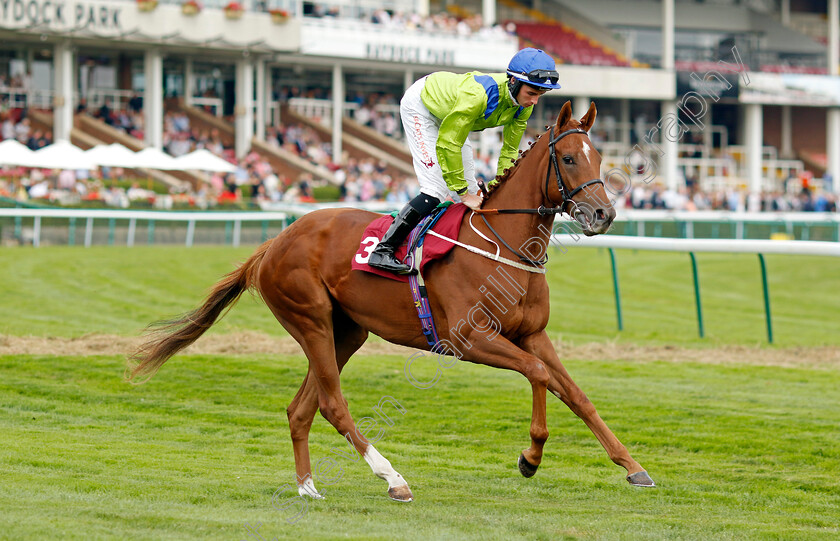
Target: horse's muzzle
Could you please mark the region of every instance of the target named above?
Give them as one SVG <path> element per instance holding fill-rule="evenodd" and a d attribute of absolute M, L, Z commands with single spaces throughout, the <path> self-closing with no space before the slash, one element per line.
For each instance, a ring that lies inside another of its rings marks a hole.
<path fill-rule="evenodd" d="M 585 236 L 592 236 L 605 233 L 609 230 L 616 215 L 614 207 L 610 206 L 605 208 L 578 208 L 573 216 L 580 225 Z"/>

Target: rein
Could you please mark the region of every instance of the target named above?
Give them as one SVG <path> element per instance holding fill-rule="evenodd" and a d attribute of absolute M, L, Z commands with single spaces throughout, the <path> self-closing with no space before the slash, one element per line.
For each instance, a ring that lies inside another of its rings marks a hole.
<path fill-rule="evenodd" d="M 520 261 L 536 267 L 542 267 L 548 260 L 548 252 L 539 260 L 533 260 L 520 253 L 510 246 L 489 223 L 484 214 L 536 214 L 540 216 L 549 216 L 565 213 L 567 205 L 571 204 L 573 210 L 566 213 L 574 219 L 582 212 L 573 198 L 586 187 L 597 184 L 605 185 L 602 179 L 593 179 L 583 183 L 572 190 L 568 188 L 562 176 L 556 154 L 555 145 L 566 136 L 573 134 L 582 134 L 588 136 L 588 132 L 577 127 L 560 133 L 549 140 L 548 148 L 550 155 L 550 161 L 546 172 L 545 189 L 545 197 L 551 201 L 548 195 L 552 166 L 554 170 L 558 189 L 562 198 L 562 202 L 554 207 L 546 207 L 541 204 L 538 208 L 516 209 L 483 209 L 473 210 L 474 213 L 479 214 L 488 228 L 505 247 L 519 257 Z M 479 180 L 477 184 L 486 198 L 488 193 L 483 182 Z"/>

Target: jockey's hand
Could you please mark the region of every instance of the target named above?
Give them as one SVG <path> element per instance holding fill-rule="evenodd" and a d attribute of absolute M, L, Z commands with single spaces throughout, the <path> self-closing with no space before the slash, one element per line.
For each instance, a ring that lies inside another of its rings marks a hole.
<path fill-rule="evenodd" d="M 466 194 L 460 196 L 461 202 L 471 209 L 474 210 L 478 210 L 481 206 L 483 202 L 483 196 L 479 194 L 464 193 Z"/>

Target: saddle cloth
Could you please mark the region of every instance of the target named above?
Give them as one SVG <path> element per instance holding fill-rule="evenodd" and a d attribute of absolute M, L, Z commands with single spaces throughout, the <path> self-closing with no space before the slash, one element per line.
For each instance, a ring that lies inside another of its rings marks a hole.
<path fill-rule="evenodd" d="M 353 258 L 351 265 L 351 269 L 364 271 L 395 280 L 404 282 L 408 282 L 408 276 L 395 274 L 370 267 L 367 263 L 370 255 L 393 222 L 393 218 L 389 214 L 376 219 L 368 225 L 363 234 L 360 246 Z M 461 221 L 468 208 L 460 202 L 449 206 L 432 228 L 433 231 L 450 238 L 457 239 Z M 421 273 L 428 262 L 444 257 L 455 245 L 433 236 L 426 236 L 423 242 L 423 258 L 419 266 Z M 396 256 L 401 260 L 405 258 L 408 244 L 404 243 L 396 252 Z M 422 228 L 424 220 L 417 226 Z"/>

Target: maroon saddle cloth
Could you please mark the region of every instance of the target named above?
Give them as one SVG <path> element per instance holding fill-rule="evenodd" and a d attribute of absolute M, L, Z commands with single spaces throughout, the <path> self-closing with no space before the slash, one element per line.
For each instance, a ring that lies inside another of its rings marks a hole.
<path fill-rule="evenodd" d="M 361 244 L 352 261 L 351 268 L 372 273 L 387 278 L 404 282 L 408 282 L 408 276 L 395 274 L 370 267 L 367 262 L 371 253 L 391 225 L 393 218 L 388 214 L 372 221 L 362 235 Z M 468 208 L 460 202 L 449 206 L 433 226 L 431 230 L 439 234 L 453 239 L 457 239 L 461 221 Z M 426 264 L 431 261 L 441 258 L 447 254 L 455 245 L 450 242 L 428 234 L 423 241 L 423 258 L 420 264 L 421 274 Z M 404 243 L 396 252 L 396 256 L 401 260 L 405 259 L 408 244 Z M 422 222 L 418 227 L 422 226 Z"/>

